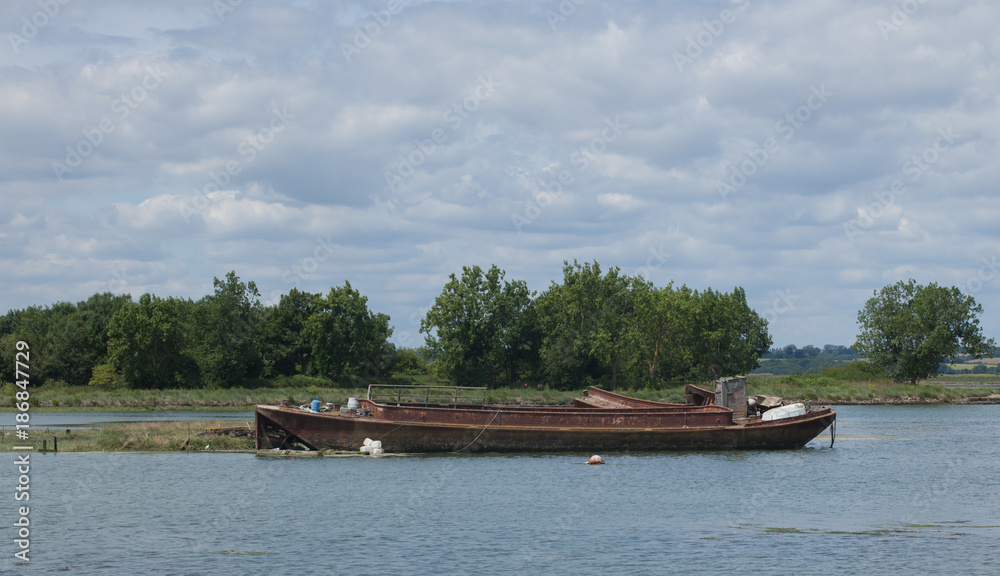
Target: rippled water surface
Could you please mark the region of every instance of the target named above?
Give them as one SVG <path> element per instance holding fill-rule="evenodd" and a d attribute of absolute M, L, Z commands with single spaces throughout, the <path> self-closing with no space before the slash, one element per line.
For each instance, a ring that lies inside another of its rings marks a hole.
<path fill-rule="evenodd" d="M 155 421 L 213 420 L 228 420 L 253 421 L 254 415 L 253 410 L 239 410 L 135 411 L 46 411 L 32 410 L 30 423 L 33 429 L 48 427 L 55 429 L 64 428 L 96 427 L 111 423 Z M 15 412 L 0 413 L 0 425 L 9 430 L 15 426 Z"/>
<path fill-rule="evenodd" d="M 6 573 L 127 574 L 596 574 L 717 574 L 739 570 L 787 574 L 1000 574 L 1000 455 L 997 446 L 999 406 L 940 406 L 936 407 L 840 407 L 835 447 L 826 433 L 802 450 L 774 452 L 604 454 L 606 466 L 586 466 L 587 455 L 500 455 L 361 458 L 284 458 L 237 454 L 33 454 L 31 469 L 31 566 L 13 565 L 16 469 L 12 453 L 0 467 L 5 505 L 1 513 Z"/>

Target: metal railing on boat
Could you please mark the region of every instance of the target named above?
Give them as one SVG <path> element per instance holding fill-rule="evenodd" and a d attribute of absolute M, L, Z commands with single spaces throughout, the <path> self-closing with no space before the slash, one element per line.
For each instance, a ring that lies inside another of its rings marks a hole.
<path fill-rule="evenodd" d="M 487 387 L 431 386 L 401 385 L 369 384 L 367 398 L 372 401 L 380 403 L 413 404 L 423 403 L 425 407 L 443 405 L 457 406 L 462 405 L 485 405 Z"/>

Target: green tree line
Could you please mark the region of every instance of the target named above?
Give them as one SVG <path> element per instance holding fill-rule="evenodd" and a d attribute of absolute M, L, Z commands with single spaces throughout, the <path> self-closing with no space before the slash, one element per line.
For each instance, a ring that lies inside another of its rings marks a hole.
<path fill-rule="evenodd" d="M 75 305 L 63 302 L 49 306 L 12 310 L 0 318 L 0 361 L 4 381 L 13 374 L 16 342 L 22 339 L 30 344 L 30 373 L 33 387 L 54 381 L 73 386 L 94 385 L 148 389 L 181 388 L 231 388 L 258 380 L 303 374 L 338 381 L 355 377 L 377 377 L 390 373 L 400 354 L 388 340 L 392 333 L 387 315 L 369 311 L 366 298 L 347 283 L 322 295 L 292 289 L 274 306 L 263 306 L 255 283 L 241 281 L 232 271 L 223 279 L 214 278 L 214 292 L 197 301 L 144 294 L 135 302 L 129 295 L 97 294 Z"/>
<path fill-rule="evenodd" d="M 134 301 L 130 295 L 96 294 L 82 302 L 13 310 L 0 318 L 0 369 L 5 380 L 13 373 L 16 341 L 24 340 L 30 344 L 32 386 L 58 381 L 73 386 L 95 385 L 144 389 L 187 388 L 228 388 L 285 376 L 306 375 L 354 385 L 357 379 L 384 380 L 398 374 L 431 370 L 459 385 L 513 385 L 544 383 L 556 389 L 574 389 L 593 384 L 616 388 L 660 385 L 751 372 L 771 346 L 766 321 L 749 307 L 742 287 L 726 292 L 673 286 L 657 287 L 640 277 L 629 277 L 615 267 L 603 272 L 598 262 L 579 264 L 564 264 L 562 283 L 554 283 L 540 295 L 529 290 L 523 281 L 508 280 L 499 268 L 464 267 L 460 276 L 453 274 L 420 325 L 427 344 L 420 351 L 393 346 L 389 316 L 369 310 L 367 299 L 347 283 L 321 295 L 293 289 L 274 305 L 263 306 L 255 283 L 241 281 L 234 272 L 214 281 L 214 292 L 198 300 L 144 294 Z"/>
<path fill-rule="evenodd" d="M 420 325 L 436 371 L 460 384 L 489 385 L 497 383 L 543 382 L 556 389 L 573 389 L 593 384 L 609 387 L 648 387 L 683 381 L 699 381 L 752 371 L 772 343 L 765 320 L 748 306 L 743 288 L 736 287 L 729 294 L 709 289 L 700 292 L 681 285 L 658 288 L 640 276 L 630 277 L 614 267 L 603 273 L 598 263 L 564 263 L 562 283 L 554 283 L 540 295 L 530 292 L 523 281 L 505 281 L 505 272 L 494 266 L 485 271 L 477 266 L 463 268 L 461 276 L 453 274 Z"/>

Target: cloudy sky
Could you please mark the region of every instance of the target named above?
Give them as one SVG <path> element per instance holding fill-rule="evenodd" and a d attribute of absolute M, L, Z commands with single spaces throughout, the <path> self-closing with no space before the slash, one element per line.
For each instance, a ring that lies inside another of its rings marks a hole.
<path fill-rule="evenodd" d="M 998 142 L 1000 135 L 1000 9 L 995 2 L 960 0 L 598 2 L 594 0 L 368 2 L 185 0 L 144 3 L 103 0 L 17 0 L 0 7 L 0 310 L 78 300 L 102 291 L 200 298 L 229 270 L 257 283 L 266 304 L 293 287 L 320 293 L 347 280 L 393 321 L 396 343 L 419 345 L 419 320 L 452 273 L 467 265 L 497 265 L 538 292 L 560 279 L 563 260 L 595 261 L 654 281 L 725 290 L 743 286 L 753 307 L 768 319 L 775 344 L 853 344 L 857 312 L 875 289 L 905 278 L 960 287 L 983 304 L 986 335 L 1000 337 L 1000 216 Z"/>

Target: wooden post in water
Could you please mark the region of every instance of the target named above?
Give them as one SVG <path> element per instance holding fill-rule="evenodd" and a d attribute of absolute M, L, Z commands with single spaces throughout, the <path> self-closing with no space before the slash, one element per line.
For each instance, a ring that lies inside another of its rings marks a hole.
<path fill-rule="evenodd" d="M 43 441 L 42 452 L 47 451 L 47 441 L 43 439 Z"/>
<path fill-rule="evenodd" d="M 57 437 L 53 437 L 53 451 L 57 452 L 58 451 L 57 444 Z"/>

